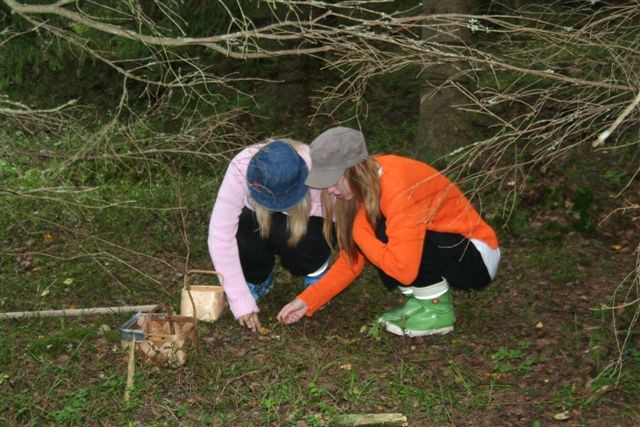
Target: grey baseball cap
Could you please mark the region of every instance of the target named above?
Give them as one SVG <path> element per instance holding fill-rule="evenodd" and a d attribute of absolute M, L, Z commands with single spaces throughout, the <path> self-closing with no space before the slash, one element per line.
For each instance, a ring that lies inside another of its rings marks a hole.
<path fill-rule="evenodd" d="M 346 169 L 362 162 L 369 156 L 363 134 L 357 130 L 345 127 L 334 127 L 325 131 L 313 140 L 310 146 L 310 152 L 312 165 L 305 183 L 308 187 L 317 188 L 329 188 L 338 182 Z"/>

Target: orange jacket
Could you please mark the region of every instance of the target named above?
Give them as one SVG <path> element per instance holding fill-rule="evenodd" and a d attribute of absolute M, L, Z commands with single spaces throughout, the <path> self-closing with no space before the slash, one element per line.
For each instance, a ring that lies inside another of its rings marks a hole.
<path fill-rule="evenodd" d="M 366 218 L 362 203 L 353 224 L 353 238 L 359 249 L 356 259 L 350 261 L 345 252 L 341 250 L 336 261 L 322 279 L 299 295 L 309 308 L 307 316 L 311 315 L 355 280 L 364 267 L 365 258 L 388 275 L 407 285 L 416 279 L 421 262 L 425 236 L 427 230 L 459 234 L 469 239 L 479 239 L 494 249 L 498 247 L 497 238 L 492 228 L 484 222 L 465 195 L 445 176 L 433 168 L 419 161 L 392 155 L 374 157 L 382 168 L 380 183 L 380 212 L 386 219 L 386 232 L 389 243 L 384 243 L 375 237 L 375 231 Z"/>

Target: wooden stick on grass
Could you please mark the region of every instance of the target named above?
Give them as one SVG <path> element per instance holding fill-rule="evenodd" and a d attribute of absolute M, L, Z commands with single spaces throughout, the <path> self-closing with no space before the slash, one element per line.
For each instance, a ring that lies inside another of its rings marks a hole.
<path fill-rule="evenodd" d="M 148 311 L 154 308 L 157 305 L 141 305 L 137 306 L 109 307 L 86 308 L 78 309 L 49 310 L 16 312 L 0 313 L 0 319 L 13 319 L 29 317 L 54 317 L 77 316 L 96 314 L 113 314 L 134 312 L 141 311 Z"/>
<path fill-rule="evenodd" d="M 377 414 L 345 414 L 336 416 L 332 421 L 338 426 L 408 426 L 407 417 L 399 413 L 379 413 Z"/>
<path fill-rule="evenodd" d="M 134 379 L 135 363 L 135 337 L 132 333 L 130 344 L 129 342 L 129 354 L 127 374 L 126 389 L 125 387 L 124 400 L 125 404 L 128 404 L 130 400 L 130 394 L 133 388 Z"/>

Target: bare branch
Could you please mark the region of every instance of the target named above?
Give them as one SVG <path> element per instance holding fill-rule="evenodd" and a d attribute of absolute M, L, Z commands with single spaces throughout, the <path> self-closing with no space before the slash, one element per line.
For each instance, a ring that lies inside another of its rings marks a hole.
<path fill-rule="evenodd" d="M 608 139 L 612 132 L 620 126 L 620 125 L 626 118 L 640 103 L 640 91 L 635 99 L 629 105 L 616 119 L 607 129 L 599 134 L 597 140 L 593 142 L 592 146 L 595 148 L 604 144 L 607 138 Z"/>

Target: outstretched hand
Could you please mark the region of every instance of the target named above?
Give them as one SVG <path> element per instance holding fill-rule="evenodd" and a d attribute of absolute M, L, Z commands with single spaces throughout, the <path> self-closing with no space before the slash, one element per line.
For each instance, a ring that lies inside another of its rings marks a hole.
<path fill-rule="evenodd" d="M 240 324 L 252 330 L 254 333 L 259 331 L 261 326 L 257 312 L 252 312 L 240 317 L 237 319 Z"/>
<path fill-rule="evenodd" d="M 284 306 L 281 310 L 277 316 L 277 318 L 281 323 L 290 324 L 294 323 L 298 321 L 305 315 L 308 310 L 306 303 L 302 300 L 297 298 L 296 299 Z"/>

